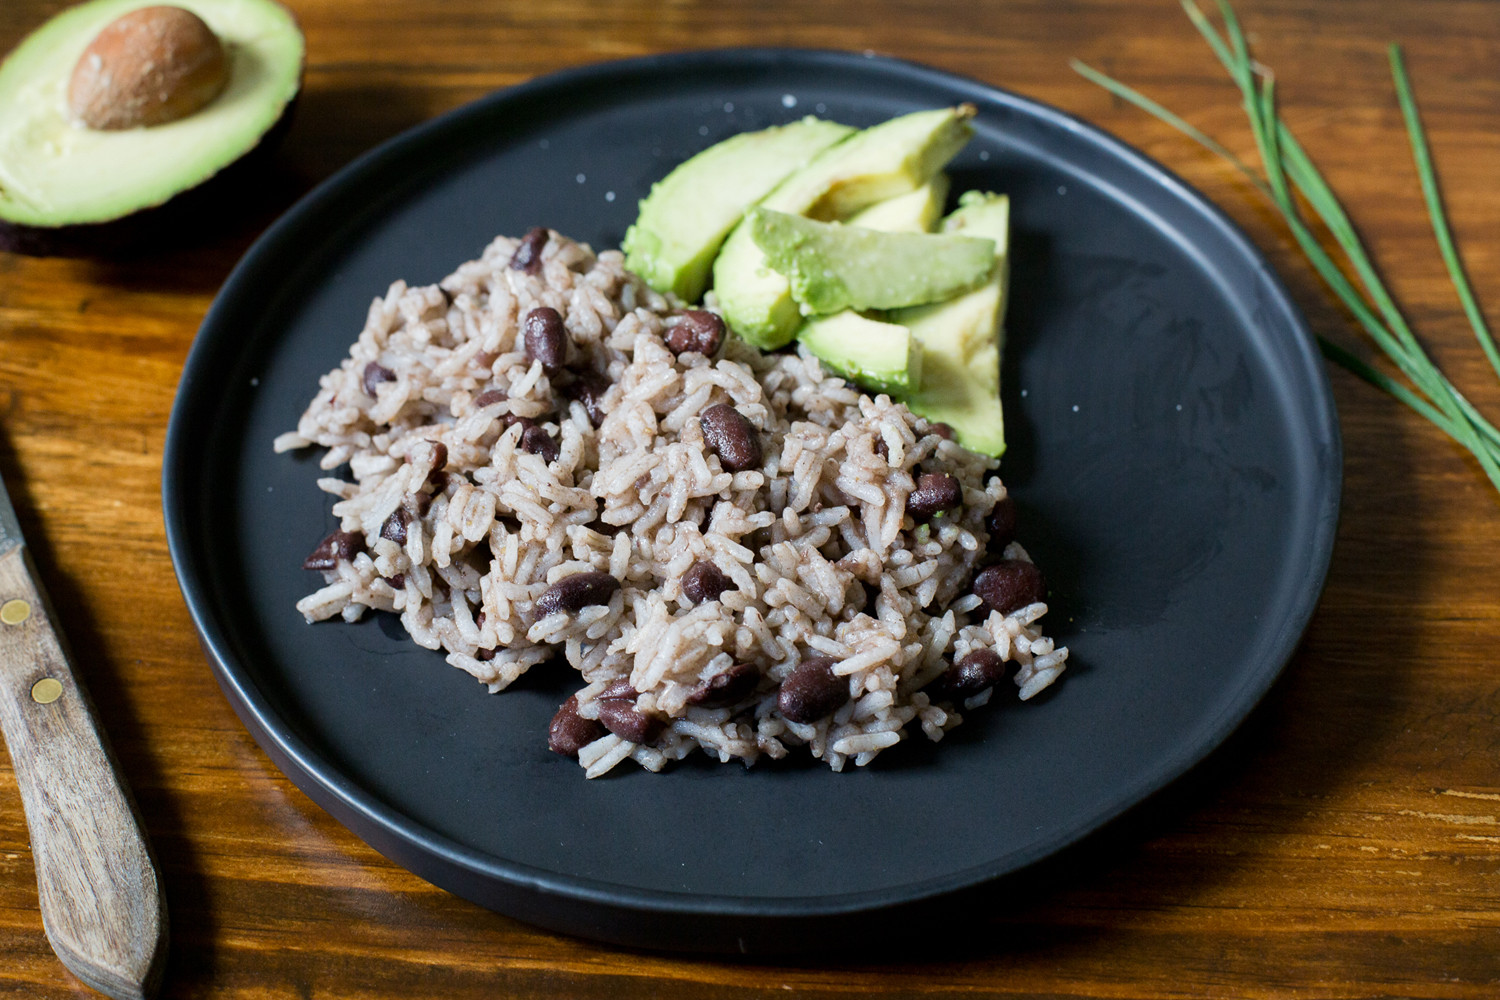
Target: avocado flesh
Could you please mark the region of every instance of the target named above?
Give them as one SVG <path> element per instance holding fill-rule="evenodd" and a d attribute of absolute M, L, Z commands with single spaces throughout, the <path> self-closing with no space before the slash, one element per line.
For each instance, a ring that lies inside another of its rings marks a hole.
<path fill-rule="evenodd" d="M 920 346 L 921 372 L 917 390 L 902 398 L 912 411 L 932 421 L 951 426 L 959 443 L 971 450 L 999 458 L 1005 449 L 1004 422 L 1000 399 L 1000 364 L 1003 341 L 1003 320 L 1008 281 L 1008 196 L 967 192 L 958 209 L 943 221 L 942 231 L 988 237 L 996 246 L 994 271 L 987 283 L 952 300 L 895 311 L 887 319 L 906 327 Z"/>
<path fill-rule="evenodd" d="M 823 219 L 843 219 L 873 204 L 913 191 L 927 182 L 951 160 L 972 135 L 972 105 L 913 113 L 867 128 L 832 146 L 786 178 L 760 204 L 771 210 Z M 787 279 L 769 266 L 746 221 L 741 221 L 726 240 L 713 267 L 715 296 L 727 324 L 743 338 L 761 349 L 777 349 L 790 341 L 803 320 Z"/>
<path fill-rule="evenodd" d="M 829 370 L 873 392 L 884 392 L 898 397 L 912 392 L 919 384 L 921 355 L 920 346 L 905 327 L 864 316 L 850 309 L 824 317 L 816 317 L 806 322 L 796 336 Z M 873 205 L 850 218 L 849 225 L 890 232 L 928 232 L 937 224 L 950 187 L 947 175 L 940 172 L 918 190 Z"/>
<path fill-rule="evenodd" d="M 674 294 L 689 303 L 699 300 L 708 284 L 713 261 L 722 243 L 746 210 L 818 153 L 856 131 L 852 127 L 808 117 L 796 122 L 730 137 L 691 157 L 652 186 L 623 242 L 627 267 L 659 292 Z"/>
<path fill-rule="evenodd" d="M 798 340 L 837 374 L 873 392 L 898 396 L 908 393 L 917 386 L 920 378 L 922 357 L 920 345 L 905 327 L 865 316 L 853 311 L 844 311 L 833 315 L 814 318 L 803 325 L 797 335 Z"/>
<path fill-rule="evenodd" d="M 224 43 L 231 63 L 227 88 L 206 107 L 173 123 L 121 131 L 96 131 L 72 122 L 67 106 L 67 84 L 81 52 L 107 23 L 143 5 L 142 0 L 93 0 L 64 11 L 24 40 L 0 66 L 0 222 L 21 226 L 58 227 L 109 222 L 161 204 L 209 179 L 252 149 L 280 121 L 300 86 L 305 43 L 295 21 L 285 9 L 269 0 L 174 0 L 202 18 Z"/>
<path fill-rule="evenodd" d="M 995 241 L 964 235 L 883 232 L 834 223 L 825 223 L 757 207 L 747 217 L 755 240 L 772 268 L 789 278 L 791 295 L 807 315 L 825 315 L 845 309 L 892 309 L 940 301 L 979 284 L 988 277 L 995 263 Z"/>
<path fill-rule="evenodd" d="M 938 225 L 950 188 L 950 181 L 946 173 L 938 172 L 925 184 L 913 191 L 869 206 L 845 220 L 847 225 L 886 232 L 931 232 Z"/>

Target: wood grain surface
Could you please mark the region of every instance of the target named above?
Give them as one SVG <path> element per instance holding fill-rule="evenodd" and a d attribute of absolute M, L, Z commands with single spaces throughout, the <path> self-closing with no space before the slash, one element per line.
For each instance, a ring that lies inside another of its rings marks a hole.
<path fill-rule="evenodd" d="M 313 183 L 385 137 L 489 91 L 568 65 L 684 48 L 773 44 L 867 50 L 913 59 L 1020 91 L 1089 119 L 1173 167 L 1239 222 L 1272 259 L 1318 332 L 1358 345 L 1350 322 L 1300 261 L 1266 205 L 1235 171 L 1070 71 L 1074 56 L 1144 89 L 1248 156 L 1253 148 L 1229 84 L 1172 0 L 835 0 L 617 0 L 291 0 L 310 45 L 304 96 L 277 164 L 237 215 L 188 247 L 105 262 L 0 255 L 0 467 L 161 862 L 174 936 L 162 996 L 214 998 L 972 996 L 1131 998 L 1500 997 L 1500 501 L 1473 461 L 1423 420 L 1338 369 L 1331 372 L 1346 448 L 1343 514 L 1328 588 L 1300 651 L 1268 698 L 1223 750 L 1175 786 L 1086 844 L 971 906 L 948 947 L 782 964 L 732 962 L 623 951 L 538 931 L 445 894 L 381 858 L 312 804 L 269 763 L 218 694 L 177 589 L 164 540 L 158 489 L 163 437 L 181 363 L 217 287 L 257 233 Z M 1237 6 L 1261 58 L 1276 68 L 1285 116 L 1339 190 L 1419 332 L 1478 407 L 1500 414 L 1500 388 L 1473 342 L 1430 239 L 1388 74 L 1384 44 L 1404 43 L 1456 227 L 1481 299 L 1500 308 L 1500 3 L 1452 0 L 1242 0 Z M 30 846 L 10 759 L 0 753 L 0 996 L 54 999 L 89 994 L 52 955 L 43 933 Z M 63 5 L 55 0 L 0 3 L 0 51 Z"/>
<path fill-rule="evenodd" d="M 25 546 L 14 546 L 0 556 L 0 729 L 13 760 L 23 763 L 14 771 L 25 812 L 38 888 L 39 906 L 48 940 L 64 964 L 85 983 L 118 1000 L 141 1000 L 154 994 L 164 968 L 167 944 L 165 900 L 142 826 L 93 715 L 87 695 L 68 660 L 65 644 L 55 629 L 55 611 L 37 587 Z"/>

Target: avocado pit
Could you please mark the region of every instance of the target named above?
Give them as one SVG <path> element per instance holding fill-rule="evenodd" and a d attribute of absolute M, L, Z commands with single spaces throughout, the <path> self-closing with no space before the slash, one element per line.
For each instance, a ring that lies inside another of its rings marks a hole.
<path fill-rule="evenodd" d="M 189 241 L 244 210 L 246 188 L 263 178 L 269 154 L 285 131 L 302 79 L 306 43 L 293 15 L 275 0 L 177 0 L 170 6 L 152 5 L 149 0 L 83 0 L 38 26 L 0 64 L 0 250 L 43 255 L 106 256 Z"/>
<path fill-rule="evenodd" d="M 109 23 L 85 49 L 74 68 L 68 87 L 69 110 L 86 127 L 101 130 L 120 130 L 165 124 L 185 117 L 206 106 L 223 91 L 229 76 L 229 65 L 222 42 L 199 16 L 181 7 L 159 5 L 131 11 Z"/>

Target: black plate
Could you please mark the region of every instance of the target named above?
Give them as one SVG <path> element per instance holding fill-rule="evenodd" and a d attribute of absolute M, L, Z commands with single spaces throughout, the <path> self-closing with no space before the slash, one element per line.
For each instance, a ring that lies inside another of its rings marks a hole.
<path fill-rule="evenodd" d="M 163 488 L 167 531 L 180 583 L 225 695 L 266 752 L 307 794 L 386 856 L 450 891 L 536 924 L 622 943 L 684 950 L 816 949 L 831 929 L 875 925 L 894 908 L 988 881 L 1059 851 L 1164 786 L 1216 747 L 1260 699 L 1291 655 L 1321 593 L 1336 522 L 1342 457 L 1321 360 L 1304 323 L 1264 259 L 1222 214 L 1161 167 L 1093 128 L 1033 101 L 923 67 L 853 54 L 754 50 L 673 55 L 569 70 L 492 96 L 395 138 L 318 188 L 262 237 L 226 282 L 187 361 L 167 439 Z M 273 455 L 271 439 L 294 426 L 321 373 L 336 365 L 361 328 L 368 303 L 394 279 L 430 283 L 477 254 L 493 235 L 546 225 L 602 248 L 618 245 L 648 185 L 690 154 L 728 135 L 814 113 L 858 125 L 965 100 L 978 105 L 977 136 L 952 167 L 954 187 L 1002 190 L 1013 195 L 1013 287 L 1005 377 L 1011 447 L 1002 469 L 1021 506 L 1021 533 L 1055 592 L 1048 630 L 1073 649 L 1072 669 L 1043 697 L 977 712 L 938 746 L 911 740 L 864 769 L 836 775 L 817 763 L 745 768 L 693 758 L 657 776 L 630 768 L 595 782 L 545 748 L 545 724 L 573 683 L 562 669 L 539 669 L 497 697 L 377 616 L 357 625 L 305 625 L 292 604 L 320 584 L 299 562 L 333 524 L 314 455 Z"/>

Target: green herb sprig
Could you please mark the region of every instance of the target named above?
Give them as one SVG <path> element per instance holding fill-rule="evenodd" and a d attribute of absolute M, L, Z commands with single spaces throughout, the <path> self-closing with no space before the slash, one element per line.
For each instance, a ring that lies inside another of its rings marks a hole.
<path fill-rule="evenodd" d="M 1380 278 L 1339 199 L 1277 112 L 1274 73 L 1252 59 L 1243 31 L 1228 0 L 1217 0 L 1224 31 L 1218 31 L 1194 0 L 1181 0 L 1182 6 L 1239 89 L 1264 171 L 1263 177 L 1219 143 L 1166 108 L 1128 86 L 1074 59 L 1072 66 L 1083 76 L 1176 128 L 1237 167 L 1276 206 L 1307 260 L 1406 379 L 1390 376 L 1327 338 L 1318 337 L 1323 355 L 1401 401 L 1440 428 L 1473 455 L 1496 488 L 1500 491 L 1500 432 L 1451 383 L 1426 353 Z M 1392 44 L 1388 53 L 1397 97 L 1403 115 L 1426 206 L 1442 258 L 1475 336 L 1498 376 L 1500 357 L 1453 242 L 1427 142 L 1399 46 Z M 1304 216 L 1295 195 L 1299 194 L 1331 236 L 1344 265 L 1326 251 Z"/>

